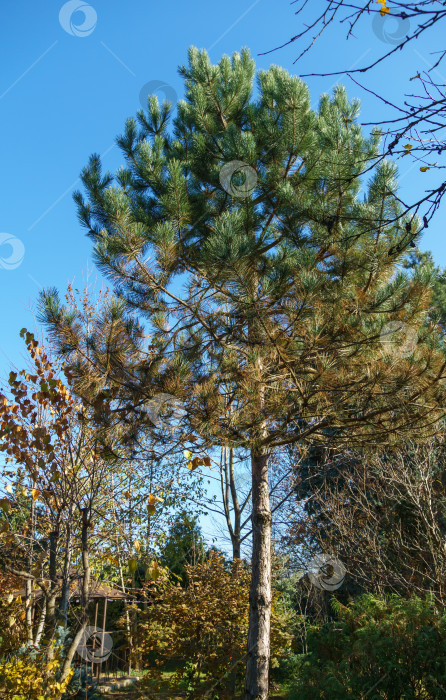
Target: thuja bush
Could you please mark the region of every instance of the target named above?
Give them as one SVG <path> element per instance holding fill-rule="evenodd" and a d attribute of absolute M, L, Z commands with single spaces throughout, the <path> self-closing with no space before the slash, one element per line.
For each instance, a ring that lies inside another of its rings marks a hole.
<path fill-rule="evenodd" d="M 146 611 L 139 611 L 136 659 L 141 666 L 148 670 L 144 681 L 150 689 L 154 680 L 160 678 L 163 670 L 175 667 L 175 671 L 171 678 L 172 691 L 180 688 L 187 691 L 188 697 L 199 698 L 207 693 L 209 698 L 232 697 L 245 668 L 248 623 L 250 572 L 241 560 L 236 560 L 227 565 L 223 557 L 212 552 L 206 562 L 186 566 L 187 582 L 185 587 L 172 582 L 164 571 L 160 568 L 155 586 L 151 585 L 150 597 L 151 603 Z M 273 599 L 271 666 L 277 665 L 291 646 L 292 636 L 289 632 L 289 616 L 283 611 L 276 592 Z"/>
<path fill-rule="evenodd" d="M 416 597 L 405 599 L 395 595 L 380 599 L 372 594 L 364 594 L 345 607 L 333 598 L 332 605 L 337 619 L 321 626 L 310 626 L 308 632 L 308 653 L 299 657 L 294 669 L 289 697 L 298 700 L 344 700 L 361 698 L 394 700 L 420 698 L 446 697 L 446 614 L 429 600 Z"/>

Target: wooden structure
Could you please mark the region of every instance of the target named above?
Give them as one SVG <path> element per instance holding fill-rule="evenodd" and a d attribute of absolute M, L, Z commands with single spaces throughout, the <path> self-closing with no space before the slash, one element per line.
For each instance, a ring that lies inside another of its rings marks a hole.
<path fill-rule="evenodd" d="M 102 636 L 102 641 L 106 632 L 107 616 L 108 603 L 123 602 L 133 600 L 133 597 L 103 582 L 91 579 L 89 587 L 89 603 L 94 603 L 94 620 L 89 620 L 89 625 L 98 631 L 98 636 Z M 68 606 L 80 604 L 82 596 L 82 583 L 83 575 L 73 571 L 70 577 L 70 583 L 68 601 Z M 40 605 L 44 598 L 44 592 L 39 588 L 31 591 L 32 611 L 32 620 L 34 620 L 36 610 Z M 24 587 L 11 593 L 16 599 L 19 595 L 23 600 L 27 598 L 26 588 Z M 103 610 L 102 614 L 101 627 L 98 629 L 98 616 L 99 606 L 101 601 L 103 601 Z M 101 673 L 101 664 L 97 663 L 96 673 L 98 681 Z M 61 589 L 56 599 L 56 603 L 61 600 L 62 596 Z M 58 577 L 58 584 L 62 583 L 61 577 Z M 108 634 L 113 634 L 113 631 L 108 631 Z M 93 661 L 92 663 L 92 676 L 93 674 Z"/>

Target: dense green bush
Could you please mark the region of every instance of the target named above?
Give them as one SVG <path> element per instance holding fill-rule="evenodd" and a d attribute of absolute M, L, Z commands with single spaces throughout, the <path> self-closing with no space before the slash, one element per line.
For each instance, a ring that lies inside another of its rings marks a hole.
<path fill-rule="evenodd" d="M 310 626 L 308 630 L 308 653 L 298 657 L 294 666 L 289 698 L 301 700 L 341 700 L 365 698 L 371 700 L 382 698 L 389 700 L 410 700 L 414 698 L 446 698 L 446 613 L 434 606 L 431 601 L 418 598 L 404 599 L 396 595 L 385 598 L 378 598 L 371 594 L 364 594 L 345 607 L 333 598 L 332 604 L 337 620 L 320 626 Z"/>

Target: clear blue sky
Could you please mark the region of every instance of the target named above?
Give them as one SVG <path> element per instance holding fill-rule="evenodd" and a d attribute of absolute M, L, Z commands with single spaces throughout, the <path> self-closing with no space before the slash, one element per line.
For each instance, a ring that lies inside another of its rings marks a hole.
<path fill-rule="evenodd" d="M 7 240 L 15 246 L 11 269 L 0 268 L 1 311 L 0 376 L 5 376 L 12 362 L 22 368 L 23 345 L 17 334 L 22 326 L 33 328 L 32 310 L 40 286 L 55 286 L 63 293 L 69 280 L 81 284 L 88 266 L 96 276 L 91 260 L 91 245 L 77 221 L 71 194 L 78 185 L 78 174 L 92 152 L 104 154 L 104 167 L 114 170 L 121 162 L 114 140 L 122 131 L 125 119 L 140 108 L 139 94 L 146 84 L 166 84 L 181 98 L 183 85 L 177 74 L 177 66 L 185 61 L 189 45 L 208 49 L 215 63 L 223 54 L 248 46 L 261 69 L 277 62 L 295 74 L 350 68 L 374 57 L 386 46 L 370 22 L 356 39 L 345 41 L 343 29 L 336 27 L 298 64 L 292 65 L 298 51 L 294 45 L 265 56 L 257 55 L 283 43 L 301 27 L 288 0 L 228 0 L 221 3 L 197 0 L 192 3 L 96 0 L 91 3 L 19 0 L 3 4 L 0 48 L 1 178 L 0 259 L 12 255 Z M 427 44 L 420 43 L 367 77 L 367 85 L 394 99 L 414 87 L 407 78 L 434 62 L 429 52 L 443 47 L 439 31 Z M 434 181 L 430 172 L 423 175 L 407 159 L 401 169 L 401 195 L 407 199 L 421 196 L 423 189 Z M 423 240 L 422 248 L 431 249 L 438 264 L 446 267 L 446 249 L 440 212 Z M 362 121 L 379 120 L 383 115 L 381 106 L 347 81 L 348 94 L 363 97 Z M 314 107 L 321 92 L 333 88 L 334 79 L 309 79 Z M 385 31 L 391 34 L 395 27 L 386 18 Z M 313 0 L 312 7 L 320 6 L 324 0 Z"/>

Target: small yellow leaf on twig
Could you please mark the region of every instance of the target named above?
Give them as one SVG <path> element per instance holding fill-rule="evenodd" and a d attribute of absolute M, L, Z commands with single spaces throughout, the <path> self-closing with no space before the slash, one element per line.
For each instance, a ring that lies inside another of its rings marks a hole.
<path fill-rule="evenodd" d="M 33 500 L 35 500 L 39 497 L 40 493 L 41 492 L 37 489 L 32 489 L 31 491 Z"/>
<path fill-rule="evenodd" d="M 148 496 L 148 500 L 149 504 L 154 504 L 157 502 L 163 502 L 163 499 L 150 493 Z"/>
<path fill-rule="evenodd" d="M 201 462 L 200 458 L 198 457 L 194 457 L 193 460 L 188 462 L 187 465 L 188 468 L 193 471 L 194 470 L 198 467 Z"/>
<path fill-rule="evenodd" d="M 389 11 L 388 7 L 383 5 L 379 12 L 382 17 L 384 17 Z"/>
<path fill-rule="evenodd" d="M 430 167 L 425 166 L 421 166 L 420 169 L 421 172 L 425 172 L 430 169 L 428 168 Z"/>

